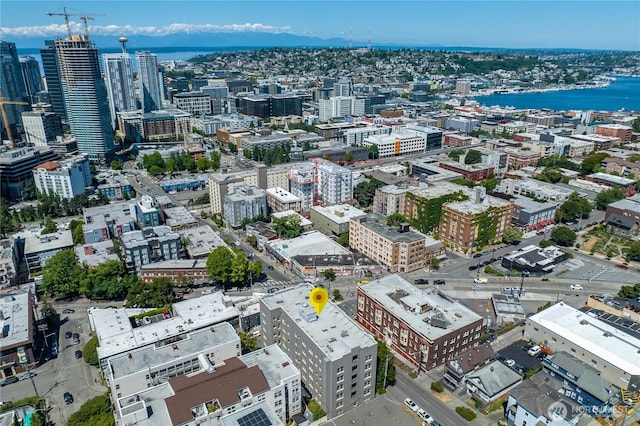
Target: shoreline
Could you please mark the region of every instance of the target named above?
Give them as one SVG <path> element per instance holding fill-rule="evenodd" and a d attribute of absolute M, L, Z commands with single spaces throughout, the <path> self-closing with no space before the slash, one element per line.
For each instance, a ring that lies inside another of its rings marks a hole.
<path fill-rule="evenodd" d="M 484 89 L 480 91 L 472 92 L 468 95 L 453 95 L 456 97 L 463 97 L 467 96 L 472 98 L 485 96 L 500 95 L 509 95 L 531 93 L 542 93 L 574 90 L 595 89 L 608 87 L 616 79 L 607 79 L 606 81 L 602 81 L 595 84 L 574 85 L 557 86 L 546 88 L 506 88 Z"/>

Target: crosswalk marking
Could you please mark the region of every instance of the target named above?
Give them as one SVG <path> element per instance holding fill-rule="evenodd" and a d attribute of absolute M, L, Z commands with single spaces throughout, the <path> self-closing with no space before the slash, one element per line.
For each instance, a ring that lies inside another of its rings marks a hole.
<path fill-rule="evenodd" d="M 268 287 L 282 287 L 287 286 L 294 285 L 297 283 L 294 281 L 281 281 L 269 280 L 260 284 L 263 286 Z"/>

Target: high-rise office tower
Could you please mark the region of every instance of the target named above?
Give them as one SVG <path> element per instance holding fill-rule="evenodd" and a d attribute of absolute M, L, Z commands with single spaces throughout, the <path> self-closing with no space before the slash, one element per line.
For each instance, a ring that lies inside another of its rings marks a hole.
<path fill-rule="evenodd" d="M 21 56 L 19 60 L 27 94 L 31 103 L 35 103 L 36 95 L 39 92 L 43 89 L 39 63 L 34 56 Z"/>
<path fill-rule="evenodd" d="M 15 43 L 2 41 L 0 43 L 0 90 L 5 101 L 26 102 L 26 105 L 8 104 L 4 105 L 8 121 L 8 124 L 11 128 L 11 133 L 14 138 L 18 135 L 16 126 L 22 124 L 21 113 L 30 110 L 29 105 L 29 99 L 25 87 Z M 4 129 L 5 124 L 3 121 L 2 125 Z"/>
<path fill-rule="evenodd" d="M 162 109 L 162 101 L 164 97 L 163 81 L 161 81 L 158 67 L 157 56 L 148 51 L 138 51 L 135 53 L 136 57 L 138 76 L 140 88 L 140 96 L 144 112 L 149 112 Z"/>
<path fill-rule="evenodd" d="M 60 71 L 54 40 L 45 40 L 45 47 L 40 50 L 47 89 L 49 96 L 48 102 L 52 105 L 53 110 L 61 119 L 66 121 L 67 117 L 62 90 Z"/>
<path fill-rule="evenodd" d="M 102 54 L 106 86 L 109 97 L 109 105 L 111 113 L 112 124 L 115 128 L 117 125 L 117 118 L 116 113 L 124 111 L 131 111 L 137 109 L 137 105 L 133 83 L 133 75 L 131 65 L 130 57 L 125 48 L 126 38 L 122 37 L 119 39 L 123 46 L 122 53 L 106 54 Z"/>
<path fill-rule="evenodd" d="M 90 162 L 104 162 L 115 151 L 106 86 L 102 77 L 98 57 L 98 50 L 93 42 L 84 35 L 74 35 L 66 39 L 59 39 L 55 41 L 56 51 L 59 63 L 62 91 L 66 108 L 68 121 L 72 134 L 76 137 L 79 151 L 88 154 Z"/>

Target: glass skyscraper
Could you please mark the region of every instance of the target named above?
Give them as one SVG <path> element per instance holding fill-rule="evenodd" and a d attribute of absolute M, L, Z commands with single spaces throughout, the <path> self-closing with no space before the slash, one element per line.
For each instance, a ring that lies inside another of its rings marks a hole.
<path fill-rule="evenodd" d="M 62 90 L 68 121 L 72 134 L 76 137 L 79 151 L 88 154 L 90 162 L 105 162 L 116 149 L 114 144 L 106 85 L 102 77 L 98 57 L 98 50 L 93 42 L 81 35 L 74 35 L 69 39 L 56 39 L 55 44 L 59 66 Z"/>
<path fill-rule="evenodd" d="M 30 110 L 29 101 L 26 90 L 18 57 L 15 43 L 2 41 L 0 44 L 0 88 L 4 100 L 9 101 L 26 102 L 27 105 L 4 104 L 12 135 L 15 139 L 18 135 L 16 126 L 22 124 L 21 113 Z M 2 123 L 3 127 L 6 123 Z"/>
<path fill-rule="evenodd" d="M 35 103 L 36 94 L 42 90 L 42 81 L 39 64 L 35 57 L 31 56 L 21 56 L 19 60 L 27 94 L 31 103 Z"/>
<path fill-rule="evenodd" d="M 137 102 L 135 97 L 132 68 L 129 54 L 125 53 L 116 53 L 112 54 L 102 54 L 105 77 L 105 81 L 109 98 L 109 105 L 111 113 L 112 124 L 116 127 L 117 123 L 117 118 L 116 113 L 124 111 L 131 111 L 137 109 Z"/>
<path fill-rule="evenodd" d="M 49 96 L 49 101 L 52 106 L 53 110 L 62 120 L 66 121 L 67 117 L 62 90 L 60 71 L 54 40 L 45 40 L 45 47 L 40 50 L 47 89 Z"/>
<path fill-rule="evenodd" d="M 137 51 L 136 56 L 138 77 L 140 86 L 140 95 L 144 112 L 149 112 L 162 109 L 162 101 L 164 98 L 164 83 L 161 78 L 161 74 L 158 67 L 157 56 L 148 51 Z"/>

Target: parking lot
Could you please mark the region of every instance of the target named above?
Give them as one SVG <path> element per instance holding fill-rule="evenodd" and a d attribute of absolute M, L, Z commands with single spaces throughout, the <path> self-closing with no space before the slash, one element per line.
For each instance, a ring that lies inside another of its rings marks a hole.
<path fill-rule="evenodd" d="M 508 360 L 512 360 L 515 362 L 510 367 L 522 374 L 522 373 L 539 368 L 542 360 L 546 355 L 541 354 L 537 356 L 530 356 L 526 351 L 532 346 L 523 341 L 520 340 L 513 343 L 498 351 L 498 359 L 508 364 Z"/>

